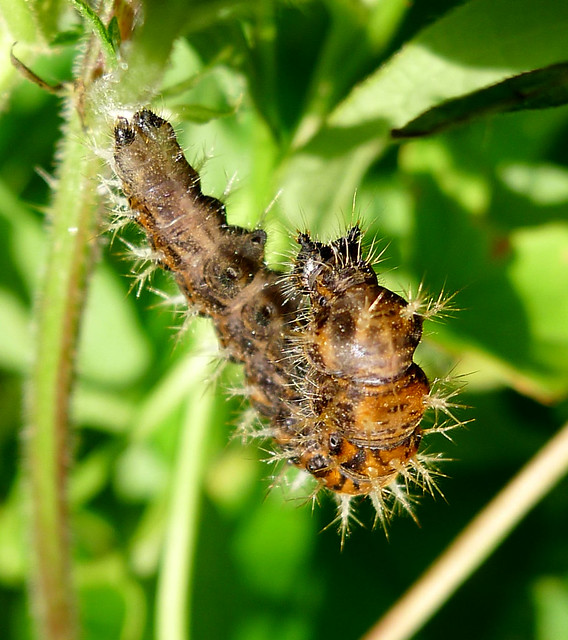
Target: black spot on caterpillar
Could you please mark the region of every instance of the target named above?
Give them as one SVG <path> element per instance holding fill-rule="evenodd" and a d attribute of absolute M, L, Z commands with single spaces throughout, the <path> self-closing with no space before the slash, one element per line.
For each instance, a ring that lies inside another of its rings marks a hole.
<path fill-rule="evenodd" d="M 142 110 L 129 119 L 119 118 L 115 127 L 115 168 L 138 224 L 143 228 L 160 266 L 171 272 L 188 303 L 202 315 L 212 318 L 220 341 L 234 360 L 242 363 L 252 405 L 269 427 L 265 430 L 277 446 L 277 456 L 313 475 L 318 484 L 337 495 L 342 533 L 347 530 L 351 501 L 354 496 L 369 496 L 383 524 L 391 513 L 391 497 L 411 512 L 411 501 L 404 489 L 410 480 L 433 492 L 433 473 L 419 448 L 423 435 L 421 423 L 425 411 L 431 407 L 451 413 L 449 397 L 431 393 L 427 376 L 413 360 L 414 352 L 421 339 L 423 318 L 439 311 L 444 303 L 440 300 L 424 307 L 419 299 L 409 302 L 379 284 L 371 264 L 363 256 L 360 228 L 353 226 L 345 236 L 327 244 L 312 240 L 308 232 L 298 235 L 299 249 L 292 272 L 287 278 L 267 266 L 264 260 L 265 232 L 229 225 L 223 203 L 202 193 L 199 175 L 187 162 L 177 142 L 172 125 L 148 110 Z"/>

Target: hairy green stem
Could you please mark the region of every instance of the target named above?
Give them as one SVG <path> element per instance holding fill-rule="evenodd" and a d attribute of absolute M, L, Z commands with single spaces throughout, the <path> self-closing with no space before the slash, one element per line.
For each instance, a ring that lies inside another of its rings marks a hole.
<path fill-rule="evenodd" d="M 59 170 L 60 179 L 51 210 L 52 224 L 50 231 L 51 241 L 41 294 L 37 306 L 37 333 L 36 356 L 28 397 L 28 429 L 26 441 L 27 465 L 31 496 L 33 575 L 33 591 L 40 638 L 72 640 L 76 635 L 75 605 L 70 575 L 69 537 L 66 499 L 67 469 L 69 461 L 68 432 L 69 395 L 72 383 L 74 350 L 94 233 L 93 216 L 95 197 L 91 182 L 100 170 L 99 160 L 87 153 L 81 139 L 81 126 L 78 114 L 72 113 L 67 124 L 67 136 L 62 147 L 62 160 Z"/>

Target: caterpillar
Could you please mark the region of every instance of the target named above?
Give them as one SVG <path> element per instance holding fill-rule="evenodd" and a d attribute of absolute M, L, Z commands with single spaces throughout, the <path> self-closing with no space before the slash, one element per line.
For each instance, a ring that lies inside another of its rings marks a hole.
<path fill-rule="evenodd" d="M 409 301 L 380 285 L 370 260 L 363 255 L 361 230 L 355 225 L 344 236 L 327 244 L 314 240 L 306 231 L 297 237 L 299 249 L 289 275 L 269 268 L 263 259 L 267 235 L 262 229 L 249 230 L 228 224 L 224 203 L 202 192 L 199 174 L 186 160 L 170 123 L 145 108 L 129 119 L 119 116 L 114 129 L 114 166 L 136 223 L 144 230 L 159 266 L 171 273 L 190 306 L 213 321 L 220 342 L 232 359 L 243 364 L 248 396 L 265 426 L 260 432 L 275 442 L 276 457 L 307 472 L 316 480 L 317 490 L 324 488 L 336 495 L 342 539 L 348 529 L 353 498 L 369 496 L 384 526 L 397 503 L 412 513 L 412 503 L 406 488 L 411 481 L 433 494 L 435 472 L 427 455 L 418 451 L 424 434 L 449 428 L 441 424 L 425 430 L 420 426 L 425 412 L 431 408 L 444 411 L 453 418 L 451 394 L 433 392 L 425 373 L 412 359 L 421 339 L 423 320 L 441 311 L 446 303 L 442 298 L 426 304 L 419 297 Z"/>

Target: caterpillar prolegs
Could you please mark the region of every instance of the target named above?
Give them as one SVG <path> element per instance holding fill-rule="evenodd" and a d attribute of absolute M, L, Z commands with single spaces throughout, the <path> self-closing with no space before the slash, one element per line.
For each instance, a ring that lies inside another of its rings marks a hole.
<path fill-rule="evenodd" d="M 363 257 L 361 231 L 356 225 L 344 236 L 328 244 L 315 241 L 305 232 L 296 239 L 300 246 L 292 273 L 285 275 L 268 267 L 264 260 L 265 232 L 229 225 L 223 203 L 201 191 L 199 174 L 187 163 L 170 124 L 150 111 L 141 110 L 130 119 L 118 118 L 115 129 L 115 168 L 137 223 L 143 228 L 160 266 L 171 272 L 190 306 L 213 320 L 220 342 L 233 359 L 242 363 L 252 405 L 267 425 L 261 432 L 274 440 L 278 457 L 312 474 L 318 484 L 337 495 L 341 530 L 346 532 L 353 496 L 370 496 L 381 522 L 387 521 L 394 501 L 412 511 L 406 487 L 411 481 L 432 492 L 434 485 L 425 455 L 418 453 L 423 431 L 420 425 L 425 411 L 431 407 L 451 413 L 449 398 L 431 393 L 427 377 L 412 357 L 421 339 L 423 318 L 440 310 L 443 301 L 424 306 L 418 299 L 410 302 L 380 285 L 370 262 Z"/>

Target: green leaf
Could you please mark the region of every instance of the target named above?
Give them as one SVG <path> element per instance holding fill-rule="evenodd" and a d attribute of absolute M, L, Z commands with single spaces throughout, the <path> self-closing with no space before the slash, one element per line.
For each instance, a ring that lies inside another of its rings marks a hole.
<path fill-rule="evenodd" d="M 22 372 L 27 370 L 30 363 L 31 351 L 30 347 L 31 339 L 29 311 L 9 292 L 0 287 L 0 325 L 1 329 L 0 334 L 0 366 Z"/>
<path fill-rule="evenodd" d="M 481 89 L 462 97 L 447 101 L 425 112 L 400 129 L 392 129 L 393 138 L 407 138 L 427 136 L 488 115 L 512 111 L 556 107 L 568 103 L 568 62 L 518 75 L 485 89 Z"/>
<path fill-rule="evenodd" d="M 124 289 L 109 270 L 101 269 L 95 273 L 91 283 L 91 289 L 85 312 L 80 345 L 78 367 L 84 377 L 108 385 L 124 386 L 143 376 L 150 362 L 150 351 L 146 337 L 134 314 L 134 305 L 133 296 L 125 298 Z"/>
<path fill-rule="evenodd" d="M 87 3 L 82 0 L 69 0 L 90 27 L 92 31 L 99 39 L 102 48 L 109 64 L 113 66 L 116 62 L 116 53 L 113 40 L 112 35 L 105 27 L 99 16 Z"/>
<path fill-rule="evenodd" d="M 568 640 L 568 580 L 552 576 L 540 578 L 533 587 L 533 600 L 536 611 L 536 619 L 535 640 Z"/>
<path fill-rule="evenodd" d="M 50 45 L 53 47 L 73 45 L 77 43 L 84 33 L 82 26 L 65 31 L 57 33 L 57 35 L 51 40 Z"/>
<path fill-rule="evenodd" d="M 508 269 L 510 281 L 522 302 L 525 315 L 531 338 L 527 355 L 527 363 L 536 378 L 542 380 L 552 393 L 563 395 L 568 394 L 568 370 L 566 366 L 568 359 L 568 268 L 567 260 L 568 230 L 565 224 L 550 224 L 536 229 L 516 231 L 511 238 L 511 244 L 513 259 Z"/>
<path fill-rule="evenodd" d="M 331 116 L 330 125 L 334 127 L 355 127 L 371 123 L 380 128 L 381 123 L 386 123 L 389 128 L 398 128 L 442 101 L 469 93 L 494 84 L 519 73 L 552 65 L 566 60 L 566 34 L 568 30 L 568 4 L 552 0 L 519 0 L 513 5 L 507 0 L 476 0 L 457 8 L 426 29 L 353 91 Z"/>
<path fill-rule="evenodd" d="M 198 104 L 186 104 L 182 105 L 178 105 L 172 108 L 172 111 L 175 111 L 176 115 L 184 120 L 197 123 L 203 124 L 216 119 L 229 116 L 235 113 L 237 109 L 237 105 L 228 107 L 224 109 L 213 108 Z"/>
<path fill-rule="evenodd" d="M 37 42 L 39 35 L 39 30 L 31 3 L 24 0 L 0 0 L 0 13 L 2 20 L 0 23 L 0 40 L 2 44 L 2 48 L 6 51 L 17 41 L 28 44 Z"/>
<path fill-rule="evenodd" d="M 121 38 L 120 29 L 117 17 L 113 16 L 108 26 L 107 33 L 108 31 L 108 36 L 112 44 L 114 51 L 116 52 L 120 46 L 121 42 Z"/>

